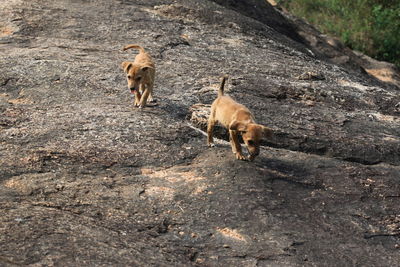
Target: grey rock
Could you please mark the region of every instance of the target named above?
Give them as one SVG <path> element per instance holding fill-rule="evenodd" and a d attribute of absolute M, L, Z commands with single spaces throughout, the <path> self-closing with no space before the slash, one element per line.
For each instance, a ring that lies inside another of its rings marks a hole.
<path fill-rule="evenodd" d="M 285 32 L 285 25 L 292 24 L 263 1 L 258 1 L 262 9 L 232 1 L 180 0 L 124 0 L 106 1 L 58 0 L 2 0 L 0 7 L 0 265 L 65 266 L 316 266 L 397 266 L 399 261 L 400 151 L 399 88 L 379 82 L 364 73 L 338 66 L 313 53 L 300 39 Z M 263 143 L 260 156 L 253 162 L 237 161 L 232 154 L 223 127 L 216 130 L 221 142 L 209 149 L 203 132 L 209 105 L 215 98 L 221 74 L 230 75 L 226 92 L 253 112 L 258 122 L 275 130 L 274 138 Z M 133 52 L 121 52 L 122 46 L 132 43 L 143 45 L 156 60 L 157 72 L 154 93 L 158 106 L 135 109 L 119 63 L 133 57 Z M 325 79 L 297 79 L 305 72 L 322 74 Z"/>

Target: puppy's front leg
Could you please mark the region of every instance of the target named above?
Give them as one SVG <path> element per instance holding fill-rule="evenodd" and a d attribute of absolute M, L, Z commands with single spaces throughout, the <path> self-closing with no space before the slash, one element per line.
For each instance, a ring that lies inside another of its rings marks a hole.
<path fill-rule="evenodd" d="M 231 134 L 229 134 L 229 139 L 231 146 L 233 154 L 236 154 L 237 150 L 236 152 L 236 146 L 231 136 Z"/>
<path fill-rule="evenodd" d="M 134 106 L 137 107 L 138 107 L 141 99 L 141 94 L 138 90 L 134 90 L 133 93 L 135 97 L 134 102 Z"/>
<path fill-rule="evenodd" d="M 148 101 L 152 103 L 153 102 L 155 102 L 152 95 L 152 92 L 149 93 Z"/>
<path fill-rule="evenodd" d="M 236 158 L 240 160 L 245 160 L 245 158 L 242 153 L 241 146 L 238 139 L 237 132 L 238 131 L 230 130 L 229 130 L 231 142 L 232 147 L 232 151 L 236 154 Z"/>
<path fill-rule="evenodd" d="M 147 84 L 145 88 L 143 85 L 144 92 L 141 98 L 140 102 L 139 107 L 142 108 L 146 106 L 147 100 L 152 91 L 152 87 L 151 86 Z"/>

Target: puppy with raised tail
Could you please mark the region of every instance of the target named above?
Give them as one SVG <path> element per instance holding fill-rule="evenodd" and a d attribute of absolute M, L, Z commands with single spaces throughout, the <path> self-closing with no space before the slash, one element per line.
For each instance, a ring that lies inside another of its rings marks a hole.
<path fill-rule="evenodd" d="M 223 76 L 216 100 L 212 103 L 210 116 L 208 120 L 207 132 L 208 138 L 207 142 L 209 146 L 214 146 L 213 141 L 213 131 L 214 125 L 218 122 L 229 130 L 230 141 L 233 153 L 235 154 L 237 159 L 246 160 L 242 152 L 238 137 L 240 133 L 249 153 L 249 160 L 253 161 L 256 156 L 259 155 L 260 149 L 260 142 L 264 136 L 269 138 L 272 137 L 272 129 L 256 123 L 252 114 L 245 106 L 236 102 L 230 97 L 224 95 L 224 86 L 228 76 Z"/>
<path fill-rule="evenodd" d="M 152 98 L 155 75 L 155 65 L 150 55 L 141 46 L 132 44 L 133 45 L 128 45 L 123 48 L 123 52 L 129 49 L 139 49 L 139 54 L 135 58 L 134 62 L 128 62 L 126 61 L 122 63 L 122 67 L 127 76 L 128 87 L 135 96 L 134 105 L 136 107 L 142 108 L 146 106 L 148 99 L 151 103 L 153 100 L 153 96 Z"/>

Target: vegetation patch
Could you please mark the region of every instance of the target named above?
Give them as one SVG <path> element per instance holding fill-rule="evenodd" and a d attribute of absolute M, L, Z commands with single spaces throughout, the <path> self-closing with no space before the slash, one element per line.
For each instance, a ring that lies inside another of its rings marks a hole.
<path fill-rule="evenodd" d="M 301 17 L 317 27 L 322 32 L 340 37 L 343 42 L 352 49 L 360 51 L 376 59 L 381 60 L 388 61 L 400 66 L 400 2 L 396 0 L 357 0 L 353 1 L 339 0 L 279 0 L 278 3 L 297 16 Z"/>

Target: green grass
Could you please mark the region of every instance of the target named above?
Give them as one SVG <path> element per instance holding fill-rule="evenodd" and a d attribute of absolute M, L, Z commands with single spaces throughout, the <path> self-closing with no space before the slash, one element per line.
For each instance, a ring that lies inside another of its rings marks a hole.
<path fill-rule="evenodd" d="M 322 32 L 339 37 L 345 44 L 351 48 L 362 52 L 374 58 L 391 62 L 400 67 L 400 0 L 292 0 L 281 0 L 277 2 L 286 8 L 292 13 L 307 20 L 309 22 L 317 27 Z"/>

